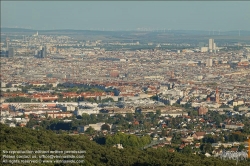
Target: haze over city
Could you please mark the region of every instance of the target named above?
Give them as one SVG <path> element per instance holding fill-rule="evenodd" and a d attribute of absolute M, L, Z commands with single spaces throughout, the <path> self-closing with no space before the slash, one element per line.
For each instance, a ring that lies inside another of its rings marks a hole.
<path fill-rule="evenodd" d="M 41 30 L 62 29 L 96 30 L 132 30 L 143 29 L 152 30 L 163 29 L 186 30 L 219 30 L 223 31 L 234 30 L 250 30 L 250 2 L 243 1 L 239 2 L 230 2 L 221 1 L 217 2 L 213 1 L 206 1 L 202 2 L 196 1 L 189 2 L 181 1 L 176 2 L 170 1 L 159 1 L 155 2 L 143 1 L 138 1 L 134 2 L 130 1 L 124 1 L 118 2 L 110 1 L 104 2 L 100 1 L 96 2 L 82 1 L 75 1 L 71 2 L 67 1 L 57 1 L 33 2 L 29 1 L 11 2 L 3 1 L 1 4 L 1 27 L 15 27 Z"/>

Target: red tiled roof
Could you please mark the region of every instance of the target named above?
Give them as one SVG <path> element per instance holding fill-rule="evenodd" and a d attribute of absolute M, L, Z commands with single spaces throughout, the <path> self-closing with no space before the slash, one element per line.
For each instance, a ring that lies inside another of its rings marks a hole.
<path fill-rule="evenodd" d="M 204 136 L 205 134 L 205 132 L 196 132 L 195 134 L 198 136 Z"/>

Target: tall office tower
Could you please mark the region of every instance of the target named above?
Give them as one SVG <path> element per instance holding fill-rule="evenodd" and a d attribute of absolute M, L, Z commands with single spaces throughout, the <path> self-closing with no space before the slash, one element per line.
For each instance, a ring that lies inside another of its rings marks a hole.
<path fill-rule="evenodd" d="M 46 47 L 45 45 L 42 49 L 42 54 L 43 58 L 46 58 L 47 54 L 46 53 Z"/>
<path fill-rule="evenodd" d="M 39 58 L 43 58 L 43 52 L 44 51 L 40 50 L 38 56 Z"/>
<path fill-rule="evenodd" d="M 6 41 L 6 49 L 8 52 L 9 46 L 9 38 L 7 36 Z"/>
<path fill-rule="evenodd" d="M 38 56 L 39 51 L 37 50 L 35 50 L 35 56 Z"/>
<path fill-rule="evenodd" d="M 46 57 L 46 47 L 47 46 L 43 47 L 42 48 L 40 51 L 41 56 L 39 57 L 44 58 Z"/>
<path fill-rule="evenodd" d="M 212 67 L 213 63 L 212 59 L 210 57 L 208 60 L 207 58 L 206 66 L 211 67 Z"/>
<path fill-rule="evenodd" d="M 7 56 L 10 57 L 14 57 L 15 53 L 15 52 L 14 48 L 10 47 L 12 48 L 9 48 Z"/>
<path fill-rule="evenodd" d="M 42 58 L 42 47 L 41 45 L 37 51 L 37 56 L 36 54 L 37 58 Z"/>
<path fill-rule="evenodd" d="M 209 52 L 213 52 L 214 43 L 214 39 L 209 39 Z"/>
<path fill-rule="evenodd" d="M 216 43 L 214 43 L 213 46 L 213 52 L 216 53 Z"/>

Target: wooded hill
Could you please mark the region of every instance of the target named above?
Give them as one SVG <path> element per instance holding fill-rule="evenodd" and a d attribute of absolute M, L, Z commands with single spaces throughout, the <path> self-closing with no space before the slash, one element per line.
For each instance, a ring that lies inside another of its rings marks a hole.
<path fill-rule="evenodd" d="M 229 160 L 225 161 L 212 157 L 208 158 L 203 155 L 199 155 L 175 153 L 170 153 L 167 148 L 162 148 L 154 149 L 150 148 L 143 150 L 133 147 L 127 147 L 123 149 L 118 149 L 111 146 L 106 146 L 97 144 L 93 141 L 90 141 L 88 136 L 82 135 L 78 135 L 56 134 L 49 130 L 34 130 L 26 128 L 17 127 L 15 128 L 11 128 L 5 125 L 0 124 L 1 158 L 1 162 L 3 159 L 3 150 L 26 150 L 33 151 L 37 150 L 52 151 L 59 150 L 63 151 L 70 150 L 86 150 L 85 159 L 85 163 L 80 165 L 93 165 L 126 166 L 147 166 L 149 165 L 154 166 L 158 165 L 171 166 L 220 166 L 230 165 L 231 166 L 236 165 L 236 161 Z M 242 166 L 250 165 L 250 160 L 246 161 L 239 161 L 237 165 Z M 25 164 L 28 165 L 66 165 L 64 164 L 44 164 Z M 78 165 L 76 164 L 66 164 L 69 165 Z M 3 164 L 6 165 L 13 165 L 11 164 Z"/>

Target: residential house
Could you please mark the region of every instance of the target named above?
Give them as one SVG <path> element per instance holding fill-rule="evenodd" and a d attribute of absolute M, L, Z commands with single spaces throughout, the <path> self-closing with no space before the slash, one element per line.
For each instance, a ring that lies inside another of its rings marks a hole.
<path fill-rule="evenodd" d="M 214 156 L 218 156 L 222 153 L 222 149 L 216 149 L 215 150 L 214 149 L 212 153 Z"/>
<path fill-rule="evenodd" d="M 192 135 L 192 136 L 194 139 L 195 140 L 200 140 L 204 138 L 205 134 L 205 132 L 197 132 Z"/>

